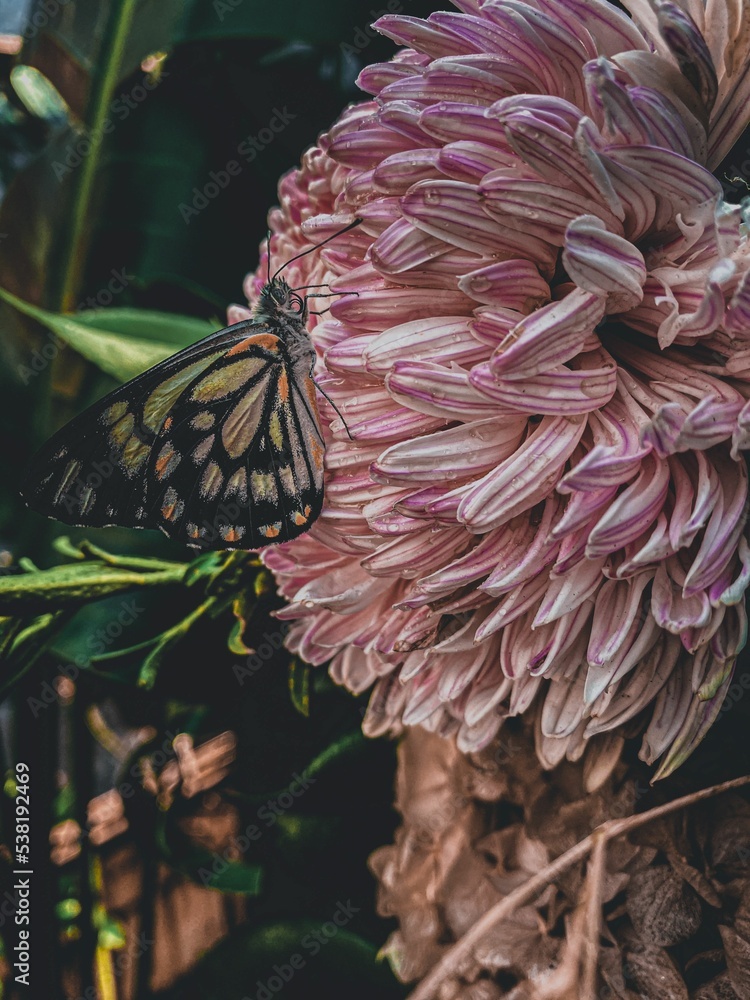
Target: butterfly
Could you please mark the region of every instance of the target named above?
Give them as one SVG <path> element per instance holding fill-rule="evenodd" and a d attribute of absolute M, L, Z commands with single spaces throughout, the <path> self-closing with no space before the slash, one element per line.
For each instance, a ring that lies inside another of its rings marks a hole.
<path fill-rule="evenodd" d="M 313 375 L 316 352 L 306 328 L 309 296 L 303 297 L 278 274 L 292 261 L 329 241 L 324 240 L 285 263 L 263 286 L 253 317 L 211 334 L 122 385 L 68 423 L 43 446 L 30 462 L 21 491 L 29 507 L 71 525 L 155 528 L 190 547 L 205 549 L 254 549 L 289 540 L 307 531 L 321 512 L 324 495 L 324 447 Z M 360 223 L 357 219 L 334 237 Z"/>

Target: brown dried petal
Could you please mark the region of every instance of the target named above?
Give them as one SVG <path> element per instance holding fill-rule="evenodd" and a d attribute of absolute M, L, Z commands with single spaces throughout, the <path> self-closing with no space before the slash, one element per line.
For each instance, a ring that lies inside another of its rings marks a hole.
<path fill-rule="evenodd" d="M 732 987 L 730 978 L 728 973 L 723 973 L 700 988 L 691 995 L 691 1000 L 741 1000 Z"/>
<path fill-rule="evenodd" d="M 721 926 L 719 927 L 726 954 L 727 967 L 733 989 L 742 998 L 750 997 L 750 942 L 733 928 Z"/>
<path fill-rule="evenodd" d="M 624 742 L 621 735 L 614 733 L 591 737 L 583 763 L 583 778 L 586 791 L 590 794 L 599 790 L 609 778 L 619 762 Z"/>
<path fill-rule="evenodd" d="M 481 966 L 489 970 L 510 969 L 532 980 L 548 970 L 554 965 L 560 943 L 559 939 L 553 939 L 541 934 L 532 909 L 525 908 L 514 915 L 514 920 L 499 923 L 474 949 L 474 956 Z"/>
<path fill-rule="evenodd" d="M 667 865 L 658 865 L 633 876 L 627 892 L 627 909 L 636 930 L 642 939 L 659 946 L 670 946 L 688 939 L 697 931 L 701 923 L 701 904 L 696 892 Z"/>
<path fill-rule="evenodd" d="M 488 980 L 481 980 L 462 990 L 457 996 L 457 1000 L 499 1000 L 503 995 L 503 991 L 495 984 Z"/>
<path fill-rule="evenodd" d="M 722 901 L 712 884 L 703 874 L 679 856 L 670 853 L 668 857 L 669 862 L 676 874 L 683 879 L 710 905 L 717 908 L 722 908 Z"/>
<path fill-rule="evenodd" d="M 649 948 L 627 952 L 625 968 L 628 982 L 633 985 L 641 1000 L 689 1000 L 687 987 L 667 952 L 659 948 Z"/>
<path fill-rule="evenodd" d="M 713 865 L 745 869 L 750 858 L 750 804 L 736 794 L 716 804 L 713 829 L 710 840 L 710 858 Z"/>
<path fill-rule="evenodd" d="M 620 1000 L 638 1000 L 635 995 L 626 985 L 623 973 L 623 958 L 621 949 L 617 947 L 599 949 L 599 971 L 605 983 L 611 992 L 611 996 Z"/>

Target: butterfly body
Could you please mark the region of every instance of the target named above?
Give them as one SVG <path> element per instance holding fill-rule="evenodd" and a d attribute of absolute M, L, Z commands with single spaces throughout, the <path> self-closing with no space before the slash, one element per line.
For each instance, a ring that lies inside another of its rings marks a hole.
<path fill-rule="evenodd" d="M 294 538 L 308 529 L 322 509 L 324 447 L 312 374 L 316 353 L 306 329 L 306 303 L 283 279 L 273 278 L 263 287 L 253 318 L 212 334 L 122 385 L 61 429 L 33 458 L 22 490 L 29 505 L 52 518 L 83 526 L 154 527 L 194 548 L 251 549 Z"/>

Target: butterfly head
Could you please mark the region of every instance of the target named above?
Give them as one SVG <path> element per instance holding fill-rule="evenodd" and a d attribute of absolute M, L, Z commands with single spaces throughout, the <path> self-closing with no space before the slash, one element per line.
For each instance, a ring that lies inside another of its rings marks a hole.
<path fill-rule="evenodd" d="M 295 325 L 304 324 L 307 318 L 307 304 L 306 299 L 291 288 L 283 278 L 274 277 L 264 285 L 261 291 L 255 313 L 255 319 L 274 325 L 290 324 Z"/>

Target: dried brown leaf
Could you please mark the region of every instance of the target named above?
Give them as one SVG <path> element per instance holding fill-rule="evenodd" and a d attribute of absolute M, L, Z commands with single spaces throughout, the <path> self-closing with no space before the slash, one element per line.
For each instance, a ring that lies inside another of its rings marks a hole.
<path fill-rule="evenodd" d="M 677 875 L 685 881 L 712 907 L 721 908 L 722 904 L 721 898 L 708 878 L 678 855 L 670 853 L 667 858 L 671 866 Z"/>
<path fill-rule="evenodd" d="M 623 957 L 620 946 L 600 949 L 599 962 L 600 973 L 614 1000 L 641 1000 L 627 987 L 623 973 Z"/>
<path fill-rule="evenodd" d="M 742 1000 L 732 987 L 730 978 L 728 973 L 723 973 L 718 976 L 692 994 L 690 1000 Z"/>
<path fill-rule="evenodd" d="M 658 946 L 670 946 L 686 940 L 696 932 L 701 922 L 701 906 L 699 897 L 694 890 L 667 865 L 657 865 L 633 876 L 627 891 L 626 904 L 628 913 L 637 932 L 642 940 Z"/>
<path fill-rule="evenodd" d="M 645 946 L 640 946 L 626 952 L 625 961 L 627 980 L 632 983 L 639 1000 L 689 1000 L 687 986 L 668 953 L 662 949 Z"/>
<path fill-rule="evenodd" d="M 750 804 L 738 795 L 732 795 L 721 801 L 717 802 L 711 818 L 713 822 L 710 834 L 710 858 L 713 865 L 748 871 L 747 865 L 750 860 Z"/>
<path fill-rule="evenodd" d="M 750 941 L 738 932 L 736 928 L 721 926 L 719 928 L 726 955 L 727 969 L 733 989 L 742 998 L 750 998 Z"/>
<path fill-rule="evenodd" d="M 484 969 L 495 970 L 502 969 L 511 970 L 533 981 L 554 966 L 561 944 L 560 939 L 553 939 L 541 932 L 533 910 L 529 908 L 525 908 L 515 913 L 513 921 L 500 922 L 482 941 L 475 950 L 474 956 Z"/>

